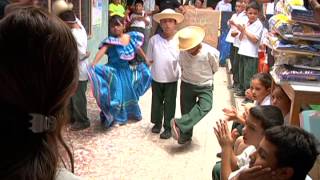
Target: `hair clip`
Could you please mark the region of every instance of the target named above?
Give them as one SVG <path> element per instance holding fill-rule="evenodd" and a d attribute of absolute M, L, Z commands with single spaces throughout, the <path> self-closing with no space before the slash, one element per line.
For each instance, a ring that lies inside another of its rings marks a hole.
<path fill-rule="evenodd" d="M 46 116 L 39 114 L 33 113 L 29 113 L 29 115 L 33 118 L 30 121 L 30 122 L 32 125 L 29 129 L 34 133 L 41 133 L 45 132 L 52 131 L 56 128 L 56 118 L 53 116 Z"/>

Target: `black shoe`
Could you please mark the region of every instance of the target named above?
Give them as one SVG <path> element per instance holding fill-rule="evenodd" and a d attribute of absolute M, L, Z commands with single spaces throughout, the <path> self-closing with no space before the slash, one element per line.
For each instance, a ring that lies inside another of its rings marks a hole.
<path fill-rule="evenodd" d="M 222 67 L 226 67 L 226 64 L 219 63 L 219 66 Z"/>
<path fill-rule="evenodd" d="M 228 85 L 227 88 L 230 89 L 234 89 L 235 88 L 234 85 Z"/>
<path fill-rule="evenodd" d="M 222 154 L 221 152 L 220 152 L 216 154 L 216 157 L 221 158 Z"/>
<path fill-rule="evenodd" d="M 75 122 L 71 125 L 70 130 L 75 131 L 83 130 L 89 127 L 90 127 L 90 122 L 81 123 L 79 122 Z"/>
<path fill-rule="evenodd" d="M 240 103 L 242 104 L 253 103 L 254 101 L 247 98 L 246 98 Z"/>
<path fill-rule="evenodd" d="M 160 133 L 161 129 L 161 125 L 156 124 L 152 127 L 151 132 L 154 133 Z"/>
<path fill-rule="evenodd" d="M 178 140 L 178 144 L 182 144 L 181 145 L 185 144 L 190 143 L 192 139 L 190 138 L 184 138 L 180 136 L 180 138 Z"/>
<path fill-rule="evenodd" d="M 165 131 L 164 131 L 160 134 L 160 138 L 163 139 L 168 139 L 172 136 L 171 131 L 170 129 L 165 129 Z"/>
<path fill-rule="evenodd" d="M 245 96 L 245 92 L 241 91 L 237 92 L 236 91 L 236 96 L 240 96 L 241 97 Z"/>

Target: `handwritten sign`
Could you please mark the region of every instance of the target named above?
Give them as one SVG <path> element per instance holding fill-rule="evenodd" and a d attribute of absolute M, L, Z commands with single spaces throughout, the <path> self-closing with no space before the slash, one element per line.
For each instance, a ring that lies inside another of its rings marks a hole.
<path fill-rule="evenodd" d="M 207 8 L 209 9 L 201 9 L 190 7 L 184 7 L 186 8 L 186 12 L 184 15 L 184 21 L 180 24 L 179 25 L 178 29 L 180 29 L 184 27 L 192 25 L 201 27 L 205 30 L 206 34 L 204 41 L 210 45 L 216 48 L 218 43 L 218 36 L 220 17 L 220 12 Z"/>

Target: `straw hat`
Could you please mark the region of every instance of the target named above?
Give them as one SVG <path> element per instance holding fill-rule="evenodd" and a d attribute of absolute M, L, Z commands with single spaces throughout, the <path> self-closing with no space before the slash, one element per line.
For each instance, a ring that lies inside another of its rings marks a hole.
<path fill-rule="evenodd" d="M 185 51 L 183 50 L 188 50 L 193 48 L 195 47 L 202 42 L 205 36 L 205 32 L 201 27 L 193 26 L 188 26 L 180 30 L 176 33 L 176 35 L 179 41 L 179 49 Z"/>
<path fill-rule="evenodd" d="M 157 23 L 160 23 L 160 20 L 165 19 L 175 19 L 177 23 L 181 23 L 183 21 L 184 17 L 181 13 L 178 13 L 171 9 L 166 9 L 161 12 L 154 15 L 153 18 Z"/>
<path fill-rule="evenodd" d="M 72 3 L 68 3 L 64 1 L 66 0 L 57 0 L 53 3 L 52 8 L 52 12 L 57 15 L 58 15 L 64 11 L 71 10 L 73 9 L 73 5 Z"/>

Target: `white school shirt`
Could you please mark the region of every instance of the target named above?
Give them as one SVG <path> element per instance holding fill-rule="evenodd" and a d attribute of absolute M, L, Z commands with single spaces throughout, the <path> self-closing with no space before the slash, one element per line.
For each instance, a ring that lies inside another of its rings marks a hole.
<path fill-rule="evenodd" d="M 264 106 L 271 105 L 272 105 L 271 95 L 269 95 L 265 97 L 261 103 L 262 104 L 258 104 L 256 100 L 254 103 L 256 105 Z"/>
<path fill-rule="evenodd" d="M 256 151 L 256 150 L 255 146 L 251 145 L 249 146 L 243 150 L 243 151 L 240 155 L 236 156 L 237 160 L 237 164 L 240 169 L 242 166 L 249 165 L 250 161 L 250 160 L 249 156 Z"/>
<path fill-rule="evenodd" d="M 290 124 L 289 125 L 290 112 L 288 113 L 284 116 L 284 125 L 289 126 Z"/>
<path fill-rule="evenodd" d="M 274 13 L 274 11 L 275 7 L 274 2 L 270 2 L 272 3 L 265 3 L 267 4 L 266 7 L 266 15 L 273 15 Z"/>
<path fill-rule="evenodd" d="M 80 29 L 76 28 L 72 28 L 71 31 L 77 43 L 78 52 L 79 60 L 79 65 L 78 63 L 79 71 L 79 81 L 84 81 L 88 80 L 88 75 L 87 68 L 89 61 L 88 63 L 88 58 L 84 59 L 82 59 L 86 56 L 87 48 L 87 34 L 85 29 L 78 18 L 76 20 L 80 27 Z"/>
<path fill-rule="evenodd" d="M 232 11 L 232 7 L 231 3 L 225 3 L 224 0 L 220 0 L 222 1 L 219 1 L 215 8 L 215 10 L 222 11 Z"/>
<path fill-rule="evenodd" d="M 228 180 L 230 180 L 234 178 L 239 175 L 240 172 L 246 169 L 249 169 L 249 164 L 248 164 L 244 166 L 235 171 L 231 172 L 228 178 Z M 305 178 L 305 180 L 312 180 L 312 179 L 308 174 Z"/>
<path fill-rule="evenodd" d="M 132 22 L 130 26 L 133 27 L 139 27 L 145 29 L 146 27 L 146 22 L 142 20 L 136 20 L 132 21 Z M 135 17 L 144 16 L 145 14 L 144 10 L 142 13 L 142 15 L 137 14 L 133 13 L 130 15 L 130 20 L 131 20 Z M 147 22 L 149 22 L 150 25 L 150 20 L 149 16 L 146 16 L 145 18 Z"/>
<path fill-rule="evenodd" d="M 239 14 L 237 17 L 235 21 L 237 24 L 242 24 L 240 25 L 245 24 L 248 22 L 248 18 L 245 11 L 244 11 L 240 13 Z M 239 33 L 234 39 L 234 44 L 232 44 L 236 47 L 239 47 L 240 45 L 240 40 L 239 38 L 240 34 L 240 30 Z"/>
<path fill-rule="evenodd" d="M 213 74 L 218 71 L 219 58 L 219 54 L 220 54 L 218 50 L 205 43 L 202 43 L 202 47 L 199 53 L 198 54 L 194 56 L 189 53 L 186 51 L 181 51 L 179 57 L 179 63 L 182 71 L 181 80 L 187 83 L 199 86 L 212 86 L 213 84 Z"/>
<path fill-rule="evenodd" d="M 252 34 L 254 34 L 258 40 L 258 42 L 256 43 L 251 42 L 245 34 L 240 42 L 240 44 L 238 54 L 250 57 L 257 58 L 258 58 L 258 50 L 263 29 L 263 25 L 259 19 L 256 20 L 256 21 L 251 24 L 247 24 L 246 30 Z"/>
<path fill-rule="evenodd" d="M 155 0 L 144 0 L 144 10 L 148 12 L 150 12 L 154 10 L 155 4 Z M 147 29 L 151 29 L 152 27 L 152 18 L 151 20 L 149 16 L 150 21 L 149 25 L 145 28 Z"/>
<path fill-rule="evenodd" d="M 172 40 L 167 40 L 163 38 L 158 34 L 156 35 L 155 35 L 149 40 L 149 44 L 147 50 L 147 54 L 148 59 L 153 60 L 153 63 L 151 67 L 151 73 L 154 81 L 161 83 L 165 83 L 174 82 L 178 81 L 180 73 L 180 68 L 178 62 L 179 53 L 178 44 L 178 39 L 176 38 L 170 39 Z"/>
<path fill-rule="evenodd" d="M 226 42 L 233 43 L 234 43 L 234 40 L 235 38 L 231 36 L 231 32 L 236 31 L 237 31 L 237 28 L 233 26 L 231 26 L 229 31 L 226 37 Z M 237 13 L 235 13 L 231 16 L 230 20 L 236 21 L 237 15 L 238 17 Z"/>
<path fill-rule="evenodd" d="M 57 171 L 56 175 L 55 180 L 81 180 L 83 179 L 79 177 L 74 175 L 74 174 L 67 170 L 68 169 L 63 168 L 59 168 Z"/>

